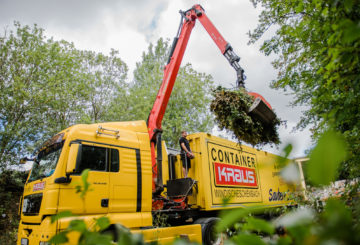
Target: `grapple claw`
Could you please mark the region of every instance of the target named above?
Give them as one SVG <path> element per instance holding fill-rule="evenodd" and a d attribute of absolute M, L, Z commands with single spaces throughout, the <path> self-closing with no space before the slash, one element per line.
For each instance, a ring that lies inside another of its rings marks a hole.
<path fill-rule="evenodd" d="M 272 108 L 268 102 L 260 95 L 256 93 L 252 92 L 248 92 L 249 95 L 254 97 L 255 99 L 253 103 L 249 109 L 248 113 L 255 116 L 260 119 L 263 123 L 268 124 L 270 124 L 276 118 L 276 114 L 273 112 Z"/>

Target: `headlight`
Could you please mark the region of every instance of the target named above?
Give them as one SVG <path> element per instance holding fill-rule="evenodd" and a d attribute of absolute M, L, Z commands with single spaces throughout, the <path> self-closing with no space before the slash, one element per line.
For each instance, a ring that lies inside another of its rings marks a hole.
<path fill-rule="evenodd" d="M 28 245 L 29 243 L 28 239 L 24 238 L 21 238 L 21 245 Z"/>
<path fill-rule="evenodd" d="M 40 241 L 39 245 L 50 245 L 50 243 L 42 241 Z"/>

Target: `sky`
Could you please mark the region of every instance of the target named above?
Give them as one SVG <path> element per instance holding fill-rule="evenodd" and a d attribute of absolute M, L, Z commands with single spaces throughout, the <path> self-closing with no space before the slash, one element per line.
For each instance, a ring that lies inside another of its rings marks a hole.
<path fill-rule="evenodd" d="M 269 87 L 271 81 L 276 79 L 277 71 L 272 67 L 271 62 L 276 56 L 267 57 L 259 51 L 260 43 L 270 37 L 270 33 L 254 44 L 248 45 L 249 38 L 247 33 L 256 27 L 261 8 L 255 8 L 249 0 L 200 0 L 196 1 L 188 0 L 130 0 L 96 0 L 0 0 L 0 28 L 1 36 L 5 30 L 13 29 L 13 21 L 18 21 L 23 25 L 37 25 L 45 30 L 46 37 L 52 37 L 56 40 L 62 39 L 74 43 L 76 48 L 97 51 L 108 55 L 111 49 L 118 50 L 121 58 L 125 61 L 129 68 L 129 80 L 133 79 L 132 74 L 137 62 L 141 61 L 142 53 L 147 50 L 150 43 L 155 43 L 160 37 L 171 40 L 176 34 L 180 19 L 179 10 L 187 10 L 197 3 L 201 4 L 210 19 L 234 50 L 241 57 L 240 64 L 244 69 L 247 79 L 245 83 L 247 90 L 261 94 L 269 102 L 280 119 L 287 121 L 287 127 L 283 126 L 279 129 L 280 139 L 283 143 L 278 147 L 265 147 L 264 150 L 277 154 L 289 143 L 293 144 L 292 158 L 305 156 L 305 151 L 312 146 L 309 128 L 299 132 L 293 130 L 306 107 L 294 107 L 288 106 L 293 98 L 290 94 Z M 197 22 L 192 32 L 183 60 L 182 64 L 191 63 L 195 70 L 212 75 L 216 85 L 227 87 L 235 86 L 236 74 L 234 70 L 220 52 L 201 24 Z M 214 129 L 213 134 L 228 137 L 224 132 Z"/>

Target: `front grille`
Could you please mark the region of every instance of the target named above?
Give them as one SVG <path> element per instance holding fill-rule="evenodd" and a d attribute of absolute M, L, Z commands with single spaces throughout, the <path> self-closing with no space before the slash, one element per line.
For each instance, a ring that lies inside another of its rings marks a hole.
<path fill-rule="evenodd" d="M 40 194 L 36 194 L 25 196 L 24 199 L 23 204 L 22 213 L 27 216 L 33 216 L 38 215 L 40 210 L 42 198 L 43 196 L 41 192 Z"/>

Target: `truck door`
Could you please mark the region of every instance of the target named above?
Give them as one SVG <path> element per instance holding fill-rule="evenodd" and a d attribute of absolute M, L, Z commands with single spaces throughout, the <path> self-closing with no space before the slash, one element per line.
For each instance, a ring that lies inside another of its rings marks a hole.
<path fill-rule="evenodd" d="M 109 180 L 110 176 L 109 172 L 111 164 L 113 149 L 99 144 L 82 143 L 81 152 L 81 156 L 78 160 L 76 169 L 77 175 L 71 175 L 72 180 L 69 186 L 62 188 L 59 200 L 59 209 L 66 210 L 70 210 L 74 213 L 88 213 L 99 214 L 108 212 L 109 198 Z M 87 181 L 91 185 L 83 198 L 80 197 L 80 193 L 76 193 L 76 185 L 82 185 L 81 171 L 89 168 L 89 172 Z"/>
<path fill-rule="evenodd" d="M 120 166 L 118 165 L 112 164 L 112 168 L 110 174 L 110 199 L 109 212 L 111 213 L 138 212 L 141 204 L 141 195 L 139 201 L 139 190 L 141 193 L 141 180 L 139 180 L 139 171 L 141 171 L 141 166 L 139 166 L 140 155 L 140 151 L 135 149 L 120 148 L 117 156 L 113 156 L 113 158 L 120 158 Z"/>

